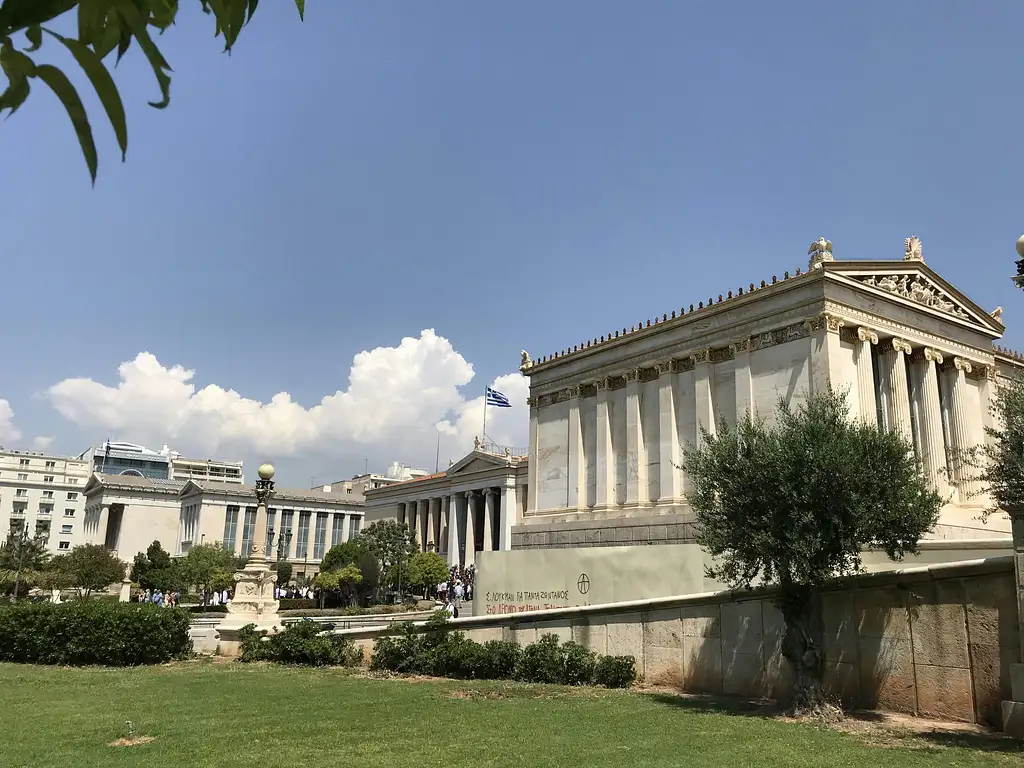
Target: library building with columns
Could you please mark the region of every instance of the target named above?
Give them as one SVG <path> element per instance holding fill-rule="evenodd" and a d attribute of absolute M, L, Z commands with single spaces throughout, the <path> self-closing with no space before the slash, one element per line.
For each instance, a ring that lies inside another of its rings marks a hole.
<path fill-rule="evenodd" d="M 991 503 L 956 457 L 987 439 L 985 427 L 992 425 L 990 405 L 998 381 L 1024 369 L 1024 356 L 996 344 L 1005 331 L 1001 308 L 980 308 L 924 262 L 919 238 L 906 238 L 902 258 L 837 260 L 825 238 L 812 243 L 808 268 L 735 287 L 726 293 L 600 334 L 553 354 L 533 360 L 524 350 L 521 371 L 530 381 L 530 415 L 526 506 L 511 533 L 511 549 L 691 543 L 694 539 L 694 519 L 686 500 L 693 484 L 681 466 L 682 452 L 698 440 L 701 427 L 713 431 L 721 418 L 732 424 L 751 411 L 771 421 L 780 398 L 792 404 L 827 387 L 846 391 L 853 416 L 903 434 L 910 440 L 931 482 L 947 501 L 931 538 L 941 540 L 1008 539 L 1011 528 L 1005 514 L 978 519 Z"/>

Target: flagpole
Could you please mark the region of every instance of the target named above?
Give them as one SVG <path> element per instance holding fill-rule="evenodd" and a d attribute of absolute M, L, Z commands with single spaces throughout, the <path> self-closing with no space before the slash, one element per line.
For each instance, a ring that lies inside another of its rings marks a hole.
<path fill-rule="evenodd" d="M 481 437 L 481 447 L 486 439 L 486 421 L 487 409 L 487 391 L 485 387 L 484 408 L 483 429 Z"/>

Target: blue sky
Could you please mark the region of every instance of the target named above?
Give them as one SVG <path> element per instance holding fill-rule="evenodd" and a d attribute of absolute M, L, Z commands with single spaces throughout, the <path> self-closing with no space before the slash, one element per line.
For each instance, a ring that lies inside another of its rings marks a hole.
<path fill-rule="evenodd" d="M 93 190 L 69 123 L 56 99 L 41 87 L 0 132 L 5 315 L 0 395 L 15 413 L 4 442 L 74 452 L 107 436 L 247 461 L 249 476 L 260 459 L 273 458 L 288 485 L 340 478 L 396 460 L 433 467 L 437 419 L 449 420 L 441 460 L 460 456 L 477 427 L 482 386 L 517 369 L 521 347 L 536 356 L 805 264 L 808 243 L 825 235 L 841 258 L 901 258 L 904 237 L 921 236 L 927 262 L 986 309 L 1004 306 L 1008 346 L 1024 348 L 1024 302 L 1011 283 L 1015 239 L 1023 231 L 1024 59 L 1019 50 L 1024 4 L 1004 2 L 753 3 L 585 0 L 506 3 L 310 1 L 302 24 L 290 2 L 263 3 L 231 57 L 223 55 L 197 2 L 183 2 L 178 24 L 159 41 L 174 70 L 171 107 L 161 112 L 145 106 L 159 91 L 137 50 L 115 72 L 129 113 L 130 155 L 123 165 L 101 110 L 78 76 L 97 134 L 102 166 Z M 495 421 L 494 437 L 523 445 L 526 433 L 525 382 L 499 379 L 517 405 Z M 347 390 L 355 354 L 381 348 L 362 359 L 360 397 Z M 247 403 L 217 389 L 190 400 L 188 384 L 236 391 Z M 50 40 L 38 60 L 67 63 Z M 131 361 L 128 386 L 117 392 L 120 364 Z M 317 412 L 304 411 L 340 389 L 344 394 Z M 195 372 L 190 380 L 162 370 L 177 365 Z M 295 402 L 260 408 L 283 391 Z"/>

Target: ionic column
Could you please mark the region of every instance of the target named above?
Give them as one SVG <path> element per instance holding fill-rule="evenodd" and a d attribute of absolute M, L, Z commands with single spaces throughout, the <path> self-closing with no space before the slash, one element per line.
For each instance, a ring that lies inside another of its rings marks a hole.
<path fill-rule="evenodd" d="M 408 524 L 410 533 L 415 540 L 419 543 L 418 530 L 418 502 L 413 501 L 411 502 L 407 502 L 408 516 Z"/>
<path fill-rule="evenodd" d="M 840 355 L 841 347 L 839 334 L 844 324 L 843 320 L 829 313 L 822 313 L 804 324 L 809 333 L 811 342 L 810 361 L 810 388 L 812 395 L 826 392 L 830 386 L 837 390 L 843 385 L 844 381 L 840 365 Z"/>
<path fill-rule="evenodd" d="M 447 561 L 449 566 L 458 565 L 460 562 L 460 551 L 461 545 L 459 531 L 459 525 L 458 498 L 448 495 L 446 504 L 448 512 Z"/>
<path fill-rule="evenodd" d="M 643 506 L 649 504 L 648 463 L 643 428 L 641 405 L 641 391 L 639 379 L 640 369 L 626 372 L 626 503 L 630 505 Z"/>
<path fill-rule="evenodd" d="M 583 511 L 587 508 L 586 492 L 587 486 L 585 467 L 585 459 L 580 414 L 580 402 L 581 388 L 577 386 L 569 387 L 568 440 L 567 496 L 567 509 Z"/>
<path fill-rule="evenodd" d="M 489 487 L 485 492 L 485 502 L 483 524 L 483 542 L 482 551 L 494 551 L 493 536 L 493 523 L 496 511 L 495 507 L 496 499 L 496 491 Z"/>
<path fill-rule="evenodd" d="M 511 538 L 512 528 L 518 521 L 517 517 L 518 511 L 516 488 L 514 484 L 503 486 L 500 504 L 500 516 L 499 549 L 505 551 L 512 549 L 512 542 Z"/>
<path fill-rule="evenodd" d="M 436 551 L 437 544 L 435 520 L 439 521 L 439 516 L 440 512 L 439 507 L 435 509 L 435 501 L 440 501 L 440 499 L 430 499 L 427 501 L 428 507 L 426 526 L 425 551 L 429 552 Z"/>
<path fill-rule="evenodd" d="M 596 508 L 607 508 L 615 505 L 615 461 L 612 437 L 612 416 L 611 393 L 608 380 L 604 378 L 597 382 L 596 447 Z M 533 494 L 532 486 L 528 493 Z"/>
<path fill-rule="evenodd" d="M 734 354 L 735 363 L 734 374 L 736 405 L 736 424 L 742 423 L 749 414 L 753 415 L 753 402 L 752 377 L 750 369 L 749 338 L 745 338 L 730 344 L 730 348 Z"/>
<path fill-rule="evenodd" d="M 104 502 L 100 507 L 97 532 L 99 532 L 95 543 L 106 546 L 107 529 L 109 518 L 109 514 L 110 504 Z M 27 526 L 27 518 L 24 524 Z M 243 553 L 247 555 L 248 553 Z"/>
<path fill-rule="evenodd" d="M 659 423 L 659 457 L 660 469 L 659 492 L 659 503 L 671 503 L 681 497 L 679 472 L 680 456 L 674 397 L 674 387 L 677 364 L 672 360 L 658 363 Z"/>
<path fill-rule="evenodd" d="M 922 463 L 933 486 L 944 499 L 949 495 L 949 487 L 946 472 L 947 467 L 938 379 L 936 365 L 943 363 L 943 357 L 938 351 L 925 347 L 912 354 L 911 361 L 918 386 Z"/>
<path fill-rule="evenodd" d="M 854 359 L 857 375 L 858 398 L 860 419 L 866 424 L 877 424 L 877 409 L 871 347 L 878 344 L 878 337 L 875 332 L 864 327 L 856 328 L 855 354 Z"/>
<path fill-rule="evenodd" d="M 890 338 L 879 343 L 879 358 L 885 374 L 887 423 L 889 429 L 899 433 L 909 442 L 913 441 L 908 382 L 904 355 L 911 354 L 911 346 L 906 340 L 899 338 Z"/>
<path fill-rule="evenodd" d="M 711 349 L 702 349 L 691 355 L 693 363 L 696 423 L 696 440 L 700 444 L 702 427 L 712 435 L 716 433 L 712 386 L 713 382 L 713 367 L 711 361 Z"/>
<path fill-rule="evenodd" d="M 429 524 L 429 499 L 419 500 L 417 515 L 417 522 L 418 526 L 417 535 L 421 553 L 427 551 L 426 547 Z"/>
<path fill-rule="evenodd" d="M 439 523 L 438 550 L 438 554 L 444 555 L 448 552 L 450 512 L 449 505 L 449 496 L 439 498 L 439 514 L 440 518 Z"/>
<path fill-rule="evenodd" d="M 960 503 L 971 503 L 971 499 L 978 501 L 980 486 L 968 461 L 968 453 L 977 446 L 976 432 L 973 426 L 980 414 L 970 414 L 967 396 L 966 374 L 972 372 L 972 364 L 964 358 L 954 357 L 943 365 L 950 384 L 950 428 L 952 444 L 954 476 L 959 494 Z"/>
<path fill-rule="evenodd" d="M 463 560 L 463 564 L 466 568 L 475 563 L 475 512 L 472 491 L 465 491 L 466 509 L 466 528 L 465 555 Z"/>
<path fill-rule="evenodd" d="M 538 447 L 539 421 L 539 398 L 535 396 L 530 396 L 527 401 L 530 409 L 529 436 L 529 448 L 527 502 L 528 512 L 535 513 L 538 509 L 539 487 L 538 479 L 539 475 Z"/>
<path fill-rule="evenodd" d="M 406 523 L 406 504 L 403 502 L 399 502 L 397 505 L 398 509 L 397 514 L 397 521 L 400 523 Z"/>

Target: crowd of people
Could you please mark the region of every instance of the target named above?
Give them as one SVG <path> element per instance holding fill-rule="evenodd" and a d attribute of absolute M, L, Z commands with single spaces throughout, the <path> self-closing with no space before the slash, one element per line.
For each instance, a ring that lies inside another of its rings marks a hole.
<path fill-rule="evenodd" d="M 475 564 L 467 567 L 456 565 L 450 568 L 448 579 L 438 584 L 436 588 L 436 597 L 443 605 L 443 610 L 452 618 L 458 618 L 463 601 L 472 601 L 476 571 Z"/>
<path fill-rule="evenodd" d="M 163 607 L 174 607 L 180 605 L 181 593 L 175 590 L 147 589 L 138 593 L 136 597 L 136 601 L 142 603 L 151 603 Z"/>

